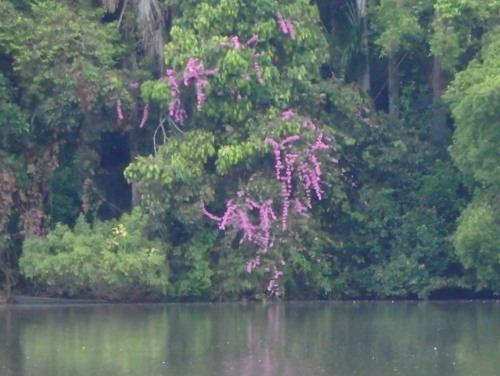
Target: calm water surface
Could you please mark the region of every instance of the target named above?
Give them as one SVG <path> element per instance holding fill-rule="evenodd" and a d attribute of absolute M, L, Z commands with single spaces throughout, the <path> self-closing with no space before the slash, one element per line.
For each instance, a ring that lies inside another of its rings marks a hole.
<path fill-rule="evenodd" d="M 339 303 L 303 303 L 252 305 L 229 304 L 155 305 L 41 305 L 0 306 L 0 376 L 212 376 L 391 376 L 500 376 L 500 303 L 491 302 Z"/>

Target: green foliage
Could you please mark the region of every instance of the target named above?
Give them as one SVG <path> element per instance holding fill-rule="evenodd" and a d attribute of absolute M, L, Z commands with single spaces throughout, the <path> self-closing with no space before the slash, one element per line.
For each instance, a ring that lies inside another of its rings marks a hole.
<path fill-rule="evenodd" d="M 489 38 L 491 42 L 482 49 L 481 56 L 471 62 L 467 69 L 457 74 L 456 78 L 447 93 L 446 98 L 450 103 L 457 126 L 454 135 L 454 141 L 451 152 L 455 161 L 461 170 L 478 182 L 487 186 L 500 186 L 499 174 L 500 170 L 498 162 L 500 158 L 499 150 L 496 146 L 500 140 L 498 113 L 498 105 L 500 97 L 500 70 L 497 65 L 500 61 L 499 42 L 492 36 L 497 34 L 493 32 Z"/>
<path fill-rule="evenodd" d="M 110 107 L 114 105 L 117 91 L 122 90 L 123 84 L 114 77 L 112 71 L 118 58 L 123 55 L 124 49 L 119 43 L 119 35 L 113 24 L 102 25 L 98 21 L 103 15 L 102 10 L 83 8 L 77 12 L 60 1 L 33 2 L 28 12 L 19 12 L 3 0 L 1 4 L 3 10 L 0 31 L 0 51 L 11 55 L 13 72 L 18 80 L 23 91 L 23 104 L 31 108 L 36 108 L 37 119 L 42 120 L 45 126 L 52 128 L 74 129 L 82 121 L 82 113 L 99 112 L 105 103 Z"/>
<path fill-rule="evenodd" d="M 463 67 L 465 62 L 464 58 L 469 50 L 477 51 L 481 46 L 482 36 L 498 24 L 500 7 L 500 2 L 496 0 L 489 1 L 473 0 L 462 0 L 458 1 L 450 0 L 436 0 L 434 7 L 436 15 L 433 21 L 434 32 L 430 40 L 432 53 L 441 59 L 444 67 L 450 71 L 454 71 Z"/>
<path fill-rule="evenodd" d="M 20 265 L 23 275 L 38 288 L 42 288 L 49 293 L 57 296 L 84 296 L 114 300 L 132 300 L 140 298 L 165 296 L 168 289 L 168 272 L 165 260 L 165 249 L 158 242 L 146 240 L 143 234 L 147 219 L 138 209 L 129 214 L 124 215 L 117 221 L 97 222 L 90 226 L 81 215 L 73 230 L 60 223 L 44 238 L 32 238 L 25 241 Z"/>
<path fill-rule="evenodd" d="M 375 22 L 381 32 L 379 36 L 374 42 L 381 47 L 383 55 L 389 55 L 400 50 L 407 50 L 410 46 L 410 41 L 417 41 L 423 37 L 423 31 L 419 21 L 419 13 L 425 9 L 426 1 L 398 0 L 381 0 L 380 4 L 375 7 Z"/>
<path fill-rule="evenodd" d="M 500 291 L 500 238 L 498 234 L 498 225 L 500 221 L 500 206 L 498 203 L 498 191 L 492 193 L 476 192 L 474 199 L 461 214 L 457 231 L 454 237 L 454 243 L 459 257 L 464 266 L 468 269 L 475 285 L 478 290 L 485 288 L 496 291 Z"/>
<path fill-rule="evenodd" d="M 27 118 L 26 114 L 20 106 L 14 102 L 14 89 L 11 82 L 0 72 L 0 149 L 15 151 L 16 144 L 28 141 L 31 136 L 32 127 Z"/>
<path fill-rule="evenodd" d="M 477 58 L 473 60 L 465 70 L 457 74 L 454 81 L 446 94 L 446 100 L 450 103 L 456 126 L 451 153 L 454 160 L 466 177 L 473 195 L 473 200 L 461 215 L 454 241 L 458 255 L 461 261 L 478 283 L 478 288 L 489 288 L 497 291 L 500 285 L 498 277 L 500 268 L 499 247 L 500 238 L 496 230 L 500 213 L 500 208 L 496 203 L 500 185 L 500 154 L 497 146 L 500 141 L 499 120 L 500 80 L 499 55 L 498 27 L 484 37 L 485 44 Z"/>

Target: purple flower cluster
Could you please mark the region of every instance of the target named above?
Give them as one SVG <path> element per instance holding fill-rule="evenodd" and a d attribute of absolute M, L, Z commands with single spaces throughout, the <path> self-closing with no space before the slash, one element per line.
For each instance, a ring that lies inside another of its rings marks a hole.
<path fill-rule="evenodd" d="M 197 58 L 190 58 L 186 66 L 186 67 L 183 79 L 184 85 L 187 86 L 192 82 L 194 82 L 196 90 L 197 96 L 197 109 L 201 110 L 206 97 L 203 91 L 203 87 L 208 84 L 207 76 L 213 75 L 219 71 L 218 68 L 211 70 L 205 70 L 201 61 Z M 236 41 L 237 43 L 237 36 Z"/>
<path fill-rule="evenodd" d="M 296 39 L 294 26 L 292 21 L 283 18 L 282 14 L 279 12 L 276 13 L 277 21 L 283 33 L 289 35 L 291 40 L 295 40 Z"/>
<path fill-rule="evenodd" d="M 241 48 L 241 43 L 238 36 L 234 36 L 229 39 L 229 42 L 221 42 L 220 44 L 221 46 L 232 47 L 236 49 L 236 50 L 240 50 Z M 258 39 L 258 35 L 253 35 L 252 37 L 248 39 L 245 43 L 245 45 L 250 46 L 255 43 Z"/>
<path fill-rule="evenodd" d="M 283 111 L 281 115 L 283 120 L 288 120 L 294 117 L 295 115 L 295 114 L 290 108 L 289 110 Z"/>
<path fill-rule="evenodd" d="M 272 200 L 268 200 L 261 204 L 259 204 L 248 197 L 245 197 L 245 193 L 241 191 L 237 194 L 239 199 L 236 203 L 232 198 L 226 204 L 226 210 L 221 217 L 215 215 L 206 210 L 204 203 L 202 201 L 202 209 L 204 214 L 211 219 L 217 222 L 220 230 L 225 230 L 230 227 L 238 231 L 242 231 L 243 235 L 241 242 L 247 240 L 259 246 L 262 251 L 267 251 L 273 244 L 271 236 L 272 224 L 277 218 L 272 207 Z M 258 216 L 258 221 L 252 220 L 252 216 Z"/>
<path fill-rule="evenodd" d="M 197 109 L 201 110 L 206 99 L 206 96 L 203 90 L 208 83 L 207 77 L 215 74 L 220 70 L 217 68 L 210 70 L 205 70 L 202 62 L 197 58 L 190 58 L 186 65 L 182 79 L 178 78 L 175 70 L 171 69 L 167 69 L 166 72 L 168 79 L 168 83 L 171 93 L 172 98 L 168 105 L 169 110 L 169 114 L 178 124 L 183 124 L 187 116 L 186 112 L 182 107 L 180 95 L 180 85 L 182 82 L 185 86 L 189 86 L 192 82 L 194 84 L 197 96 Z"/>
<path fill-rule="evenodd" d="M 317 130 L 316 124 L 309 120 L 303 122 L 303 126 L 317 131 L 317 136 L 314 144 L 304 149 L 297 153 L 293 153 L 289 151 L 293 143 L 300 140 L 300 135 L 294 135 L 285 138 L 279 143 L 272 139 L 268 138 L 265 140 L 273 149 L 275 160 L 275 171 L 276 177 L 282 184 L 282 200 L 283 198 L 281 221 L 282 219 L 282 229 L 286 231 L 290 207 L 290 201 L 292 197 L 293 184 L 293 175 L 296 170 L 300 182 L 305 192 L 305 196 L 306 203 L 304 205 L 299 198 L 295 198 L 294 205 L 296 212 L 307 217 L 307 208 L 312 208 L 311 199 L 312 190 L 320 201 L 324 193 L 320 185 L 321 181 L 321 164 L 314 152 L 318 150 L 331 148 L 332 147 L 324 142 L 324 136 L 322 132 Z M 282 118 L 287 120 L 295 115 L 290 109 L 282 113 Z"/>
<path fill-rule="evenodd" d="M 176 123 L 183 124 L 187 116 L 186 111 L 182 107 L 180 96 L 179 80 L 176 77 L 176 71 L 172 69 L 167 69 L 166 72 L 168 79 L 168 83 L 171 93 L 172 98 L 168 105 L 169 113 Z"/>
<path fill-rule="evenodd" d="M 260 254 L 259 256 L 258 254 L 255 258 L 247 262 L 246 266 L 246 270 L 249 274 L 250 273 L 259 266 L 260 266 L 261 260 Z"/>
<path fill-rule="evenodd" d="M 270 268 L 266 268 L 266 272 L 267 271 L 272 273 L 272 278 L 269 280 L 267 288 L 268 293 L 272 296 L 279 296 L 280 294 L 280 286 L 278 280 L 283 274 L 284 273 L 275 266 L 275 265 Z"/>
<path fill-rule="evenodd" d="M 232 47 L 237 50 L 240 50 L 241 48 L 241 44 L 238 36 L 234 36 L 230 38 L 229 42 L 221 42 L 220 45 L 223 46 Z"/>

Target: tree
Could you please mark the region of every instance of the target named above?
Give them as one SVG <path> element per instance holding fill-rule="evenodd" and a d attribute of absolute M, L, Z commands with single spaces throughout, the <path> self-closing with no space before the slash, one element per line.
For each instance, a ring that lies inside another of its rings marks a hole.
<path fill-rule="evenodd" d="M 500 154 L 497 146 L 500 141 L 500 125 L 498 120 L 499 106 L 500 72 L 499 68 L 500 56 L 500 45 L 496 37 L 499 28 L 492 28 L 482 39 L 483 48 L 464 71 L 457 73 L 455 78 L 445 96 L 451 107 L 456 126 L 450 151 L 455 162 L 465 176 L 474 198 L 461 216 L 454 240 L 458 255 L 463 263 L 469 270 L 478 283 L 478 288 L 488 288 L 498 291 L 499 287 L 498 270 L 500 270 L 499 241 L 496 229 L 500 212 L 497 204 L 500 187 Z"/>
<path fill-rule="evenodd" d="M 402 52 L 410 49 L 411 43 L 418 42 L 423 36 L 423 31 L 419 23 L 419 13 L 423 11 L 425 6 L 425 1 L 391 0 L 381 0 L 374 10 L 374 22 L 381 31 L 375 43 L 380 46 L 382 56 L 387 57 L 388 65 L 388 106 L 389 114 L 394 121 L 399 119 L 400 104 L 399 96 L 400 89 L 399 66 Z"/>
<path fill-rule="evenodd" d="M 298 241 L 292 243 L 278 235 L 272 250 L 262 243 L 259 253 L 255 255 L 255 246 L 239 242 L 249 233 L 237 231 L 228 233 L 209 255 L 192 248 L 199 242 L 193 228 L 203 226 L 203 232 L 209 234 L 218 228 L 202 217 L 200 197 L 215 218 L 224 218 L 224 210 L 250 202 L 254 209 L 248 213 L 234 209 L 238 216 L 249 215 L 248 221 L 256 221 L 255 212 L 271 210 L 275 213 L 288 211 L 278 204 L 282 190 L 289 193 L 276 178 L 273 155 L 280 147 L 301 150 L 325 143 L 332 129 L 332 124 L 324 124 L 324 133 L 310 120 L 311 108 L 320 108 L 318 103 L 309 95 L 320 80 L 319 66 L 325 59 L 325 42 L 317 26 L 315 8 L 301 0 L 281 5 L 274 1 L 242 2 L 226 0 L 212 5 L 202 2 L 192 7 L 186 7 L 171 29 L 171 40 L 166 47 L 167 75 L 158 81 L 144 83 L 141 87 L 143 97 L 153 106 L 158 106 L 163 120 L 159 129 L 167 136 L 165 144 L 157 148 L 156 154 L 140 158 L 127 169 L 128 178 L 141 184 L 145 206 L 162 222 L 172 223 L 185 234 L 185 238 L 166 228 L 168 241 L 185 251 L 182 255 L 175 251 L 171 259 L 192 270 L 195 266 L 186 260 L 191 252 L 197 252 L 196 261 L 207 268 L 203 271 L 198 269 L 198 276 L 212 274 L 213 261 L 220 263 L 231 258 L 230 248 L 237 248 L 241 254 L 238 272 L 233 278 L 241 278 L 246 268 L 245 261 L 254 262 L 260 257 L 260 274 L 250 286 L 254 294 L 260 294 L 278 272 L 276 268 L 283 259 L 290 271 L 296 266 L 290 255 L 300 247 L 298 238 L 310 236 L 300 229 L 299 223 L 305 223 L 302 213 L 295 213 L 288 226 Z M 295 259 L 305 267 L 315 263 L 311 255 Z M 280 234 L 281 222 L 273 225 L 271 232 Z M 316 163 L 331 164 L 325 154 Z M 248 292 L 248 285 L 242 284 L 239 294 Z M 272 199 L 271 207 L 261 206 Z M 332 174 L 327 180 L 336 179 Z M 188 282 L 178 281 L 179 286 Z"/>

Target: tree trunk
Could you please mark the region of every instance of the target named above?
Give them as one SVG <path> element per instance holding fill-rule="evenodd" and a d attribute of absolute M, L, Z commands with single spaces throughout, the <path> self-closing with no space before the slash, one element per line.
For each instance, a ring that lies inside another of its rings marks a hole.
<path fill-rule="evenodd" d="M 448 143 L 452 131 L 447 127 L 447 109 L 441 102 L 441 97 L 449 81 L 449 77 L 443 69 L 439 58 L 434 55 L 432 70 L 430 76 L 430 85 L 432 90 L 433 110 L 433 137 L 436 142 L 441 143 Z"/>
<path fill-rule="evenodd" d="M 368 94 L 371 90 L 370 77 L 370 65 L 369 54 L 368 31 L 368 24 L 366 8 L 366 0 L 356 0 L 357 10 L 362 23 L 362 33 L 360 49 L 361 49 L 362 59 L 360 71 L 358 77 L 358 83 L 360 87 L 363 92 Z"/>
<path fill-rule="evenodd" d="M 397 54 L 390 52 L 388 56 L 388 108 L 391 119 L 395 120 L 399 120 L 399 93 L 400 87 L 398 65 L 398 61 Z"/>

